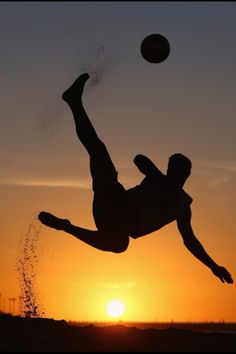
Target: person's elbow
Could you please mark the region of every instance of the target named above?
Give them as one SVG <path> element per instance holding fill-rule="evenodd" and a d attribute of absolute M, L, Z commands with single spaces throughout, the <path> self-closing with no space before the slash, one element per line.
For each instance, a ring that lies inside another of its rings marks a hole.
<path fill-rule="evenodd" d="M 133 161 L 134 161 L 134 163 L 140 171 L 141 172 L 144 174 L 146 174 L 149 169 L 149 165 L 148 161 L 146 157 L 140 154 L 136 155 Z"/>
<path fill-rule="evenodd" d="M 134 157 L 133 161 L 137 166 L 140 162 L 141 164 L 143 160 L 144 162 L 145 156 L 141 154 L 138 154 Z"/>

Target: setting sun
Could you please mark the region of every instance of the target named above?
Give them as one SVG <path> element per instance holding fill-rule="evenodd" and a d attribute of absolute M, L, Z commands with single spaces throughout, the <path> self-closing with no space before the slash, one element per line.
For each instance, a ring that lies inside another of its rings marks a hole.
<path fill-rule="evenodd" d="M 124 313 L 125 309 L 124 305 L 121 301 L 117 300 L 112 300 L 107 304 L 106 309 L 107 313 L 112 317 L 119 317 Z"/>

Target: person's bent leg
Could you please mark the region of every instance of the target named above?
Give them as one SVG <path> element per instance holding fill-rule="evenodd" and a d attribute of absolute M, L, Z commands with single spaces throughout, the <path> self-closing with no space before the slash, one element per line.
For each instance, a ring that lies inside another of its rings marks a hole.
<path fill-rule="evenodd" d="M 45 225 L 52 228 L 63 231 L 72 235 L 83 242 L 99 250 L 117 253 L 121 253 L 125 251 L 128 247 L 129 243 L 129 236 L 123 235 L 117 235 L 114 233 L 110 234 L 102 233 L 101 231 L 91 230 L 86 229 L 72 225 L 69 220 L 58 218 L 51 214 L 47 212 L 41 212 L 38 216 L 39 220 Z"/>

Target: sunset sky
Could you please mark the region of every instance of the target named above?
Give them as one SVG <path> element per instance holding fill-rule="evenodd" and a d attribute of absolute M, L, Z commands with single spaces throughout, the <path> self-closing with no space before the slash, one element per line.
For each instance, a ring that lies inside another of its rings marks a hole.
<path fill-rule="evenodd" d="M 192 160 L 192 173 L 185 186 L 185 191 L 192 196 L 192 224 L 194 232 L 209 254 L 217 263 L 226 267 L 236 282 L 236 141 L 235 137 L 236 87 L 236 2 L 139 2 L 0 2 L 0 86 L 1 94 L 0 117 L 1 160 L 0 179 L 0 289 L 2 310 L 9 310 L 8 298 L 18 298 L 20 291 L 15 266 L 19 253 L 19 243 L 31 222 L 42 209 L 86 228 L 95 229 L 92 213 L 92 194 L 88 155 L 77 138 L 71 113 L 61 98 L 62 93 L 78 75 L 86 71 L 90 72 L 93 78 L 86 85 L 83 100 L 87 112 L 99 135 L 106 144 L 119 173 L 119 179 L 126 188 L 139 184 L 143 177 L 133 163 L 134 156 L 139 153 L 146 155 L 165 173 L 169 156 L 179 151 Z M 84 321 L 101 321 L 110 319 L 105 309 L 109 301 L 116 299 L 122 301 L 126 309 L 121 319 L 133 321 L 236 321 L 236 286 L 223 283 L 185 248 L 175 222 L 160 230 L 137 240 L 131 239 L 128 250 L 122 254 L 107 253 L 91 248 L 66 233 L 42 227 L 37 253 L 39 263 L 37 276 L 38 292 L 48 318 Z M 168 38 L 171 48 L 170 56 L 161 64 L 150 64 L 140 55 L 140 45 L 144 37 L 153 33 L 160 33 Z"/>

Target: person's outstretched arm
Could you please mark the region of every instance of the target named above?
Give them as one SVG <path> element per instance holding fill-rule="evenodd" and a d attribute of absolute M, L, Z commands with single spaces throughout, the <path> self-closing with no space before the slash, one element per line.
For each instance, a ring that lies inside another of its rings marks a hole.
<path fill-rule="evenodd" d="M 233 283 L 233 279 L 227 269 L 219 265 L 209 256 L 200 242 L 195 236 L 191 226 L 191 211 L 190 206 L 183 215 L 178 218 L 177 223 L 178 228 L 180 233 L 183 238 L 184 244 L 189 251 L 198 259 L 204 264 L 211 269 L 214 275 L 218 277 L 222 282 L 226 282 L 230 284 Z"/>

